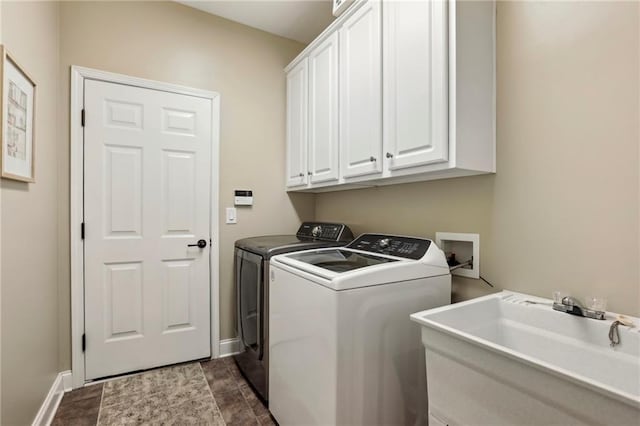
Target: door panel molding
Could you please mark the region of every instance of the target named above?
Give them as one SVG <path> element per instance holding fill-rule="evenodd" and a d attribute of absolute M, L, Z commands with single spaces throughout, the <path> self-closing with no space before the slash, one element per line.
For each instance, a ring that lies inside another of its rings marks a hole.
<path fill-rule="evenodd" d="M 84 245 L 82 225 L 84 214 L 83 206 L 84 202 L 83 186 L 84 130 L 82 120 L 82 112 L 84 104 L 84 86 L 87 79 L 198 97 L 211 100 L 212 111 L 211 124 L 211 170 L 217 171 L 211 174 L 210 236 L 211 242 L 209 265 L 210 265 L 211 353 L 213 358 L 220 356 L 219 305 L 219 222 L 218 217 L 219 195 L 219 171 L 220 95 L 216 92 L 203 90 L 77 66 L 71 66 L 70 137 L 70 212 L 71 298 L 72 374 L 73 389 L 81 387 L 85 384 L 85 358 L 82 345 L 85 327 L 84 308 Z M 188 111 L 172 111 L 167 111 L 165 124 L 167 133 L 190 133 L 192 126 Z M 118 105 L 110 114 L 114 125 L 130 127 L 135 127 L 139 121 L 138 110 L 135 105 Z M 104 232 L 104 230 L 88 228 L 86 232 Z"/>

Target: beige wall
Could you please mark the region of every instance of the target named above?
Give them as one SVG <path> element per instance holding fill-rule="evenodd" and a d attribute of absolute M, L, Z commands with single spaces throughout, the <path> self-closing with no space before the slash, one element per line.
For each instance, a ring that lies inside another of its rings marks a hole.
<path fill-rule="evenodd" d="M 37 83 L 36 122 L 36 184 L 29 184 L 3 179 L 1 185 L 2 213 L 2 331 L 2 415 L 1 424 L 6 425 L 31 424 L 58 372 L 58 351 L 57 256 L 57 152 L 56 133 L 58 104 L 57 92 L 59 63 L 58 22 L 58 4 L 43 2 L 2 2 L 2 41 L 18 61 L 33 77 Z"/>
<path fill-rule="evenodd" d="M 233 243 L 238 238 L 264 233 L 294 233 L 301 220 L 311 219 L 314 213 L 313 195 L 294 195 L 290 197 L 284 192 L 285 86 L 283 68 L 304 46 L 296 42 L 275 36 L 171 2 L 147 3 L 123 2 L 67 2 L 61 4 L 61 123 L 68 123 L 69 66 L 77 65 L 216 91 L 221 94 L 221 128 L 220 215 L 224 220 L 224 208 L 233 204 L 233 189 L 253 189 L 255 201 L 253 208 L 239 208 L 237 225 L 220 224 L 220 284 L 221 338 L 235 337 L 234 298 L 232 277 Z M 59 370 L 70 368 L 69 204 L 69 149 L 68 126 L 64 125 L 59 140 L 59 148 L 62 153 L 58 178 L 60 315 L 59 326 L 61 337 Z"/>
<path fill-rule="evenodd" d="M 316 197 L 316 219 L 343 221 L 352 224 L 355 232 L 373 231 L 434 236 L 436 231 L 475 232 L 481 234 L 481 274 L 498 287 L 549 297 L 554 289 L 564 289 L 581 298 L 592 294 L 608 298 L 610 309 L 640 315 L 639 238 L 639 127 L 640 33 L 638 3 L 546 2 L 501 2 L 498 6 L 497 37 L 497 175 L 492 175 L 324 194 Z M 476 280 L 456 279 L 454 283 L 455 300 L 464 299 L 490 291 L 489 287 Z"/>

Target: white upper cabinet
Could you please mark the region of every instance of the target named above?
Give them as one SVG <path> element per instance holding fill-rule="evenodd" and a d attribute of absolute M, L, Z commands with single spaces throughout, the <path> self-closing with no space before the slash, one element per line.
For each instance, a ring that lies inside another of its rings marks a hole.
<path fill-rule="evenodd" d="M 381 62 L 381 18 L 379 1 L 368 1 L 344 20 L 339 30 L 340 42 L 340 152 L 341 176 L 347 178 L 378 173 L 382 172 L 382 155 Z"/>
<path fill-rule="evenodd" d="M 338 33 L 334 32 L 310 52 L 308 57 L 309 73 L 309 169 L 310 183 L 314 184 L 333 181 L 337 181 L 339 177 L 339 141 L 338 88 L 339 58 Z"/>
<path fill-rule="evenodd" d="M 391 1 L 383 3 L 383 112 L 384 146 L 386 167 L 389 171 L 447 161 L 449 144 L 448 135 L 447 28 L 447 3 L 443 1 Z"/>
<path fill-rule="evenodd" d="M 454 0 L 357 0 L 287 67 L 287 187 L 296 191 L 325 191 L 466 176 L 495 172 L 495 2 L 491 0 L 460 1 Z"/>
<path fill-rule="evenodd" d="M 307 184 L 307 118 L 308 104 L 307 59 L 305 58 L 288 72 L 286 79 L 287 101 L 287 112 L 286 116 L 287 122 L 286 136 L 287 140 L 286 177 L 286 186 L 290 187 L 303 186 Z"/>

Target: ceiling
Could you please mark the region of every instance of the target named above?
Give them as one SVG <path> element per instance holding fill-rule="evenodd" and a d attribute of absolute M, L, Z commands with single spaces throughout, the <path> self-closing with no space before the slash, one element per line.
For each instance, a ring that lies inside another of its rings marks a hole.
<path fill-rule="evenodd" d="M 175 0 L 180 3 L 212 14 L 284 37 L 308 44 L 330 24 L 333 20 L 331 0 L 253 0 L 189 1 Z"/>

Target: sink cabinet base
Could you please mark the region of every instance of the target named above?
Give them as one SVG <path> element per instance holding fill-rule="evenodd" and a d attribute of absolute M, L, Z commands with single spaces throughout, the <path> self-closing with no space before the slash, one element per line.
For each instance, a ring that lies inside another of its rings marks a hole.
<path fill-rule="evenodd" d="M 568 379 L 545 369 L 504 355 L 430 328 L 422 327 L 422 341 L 425 347 L 430 418 L 435 418 L 446 425 L 516 425 L 637 425 L 640 418 L 640 410 L 588 387 L 588 385 L 575 383 Z"/>

